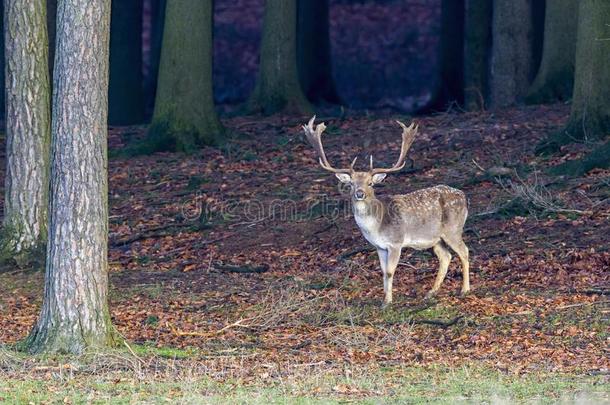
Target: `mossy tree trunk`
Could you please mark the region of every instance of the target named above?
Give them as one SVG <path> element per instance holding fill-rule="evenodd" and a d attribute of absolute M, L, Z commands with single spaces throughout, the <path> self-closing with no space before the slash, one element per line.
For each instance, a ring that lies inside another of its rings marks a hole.
<path fill-rule="evenodd" d="M 110 68 L 108 120 L 110 125 L 130 125 L 144 122 L 144 105 L 142 67 L 142 26 L 143 0 L 116 1 L 112 1 L 111 12 L 110 57 Z"/>
<path fill-rule="evenodd" d="M 6 119 L 7 147 L 4 220 L 4 242 L 6 247 L 15 254 L 21 254 L 41 246 L 46 240 L 47 229 L 50 128 L 50 91 L 48 65 L 48 43 L 46 17 L 46 0 L 7 0 L 4 5 L 6 72 Z"/>
<path fill-rule="evenodd" d="M 341 102 L 338 95 L 332 73 L 331 50 L 329 32 L 329 5 L 328 0 L 298 0 L 297 21 L 297 63 L 301 87 L 309 100 L 313 102 L 323 101 L 337 104 Z"/>
<path fill-rule="evenodd" d="M 533 37 L 534 37 L 531 0 L 494 0 L 492 18 L 492 39 L 490 81 L 490 105 L 495 108 L 512 105 L 525 96 L 529 86 L 533 68 Z"/>
<path fill-rule="evenodd" d="M 488 85 L 489 63 L 491 43 L 491 34 L 492 0 L 465 0 L 465 7 L 464 38 L 464 105 L 467 110 L 480 110 L 484 108 L 488 93 Z"/>
<path fill-rule="evenodd" d="M 571 97 L 574 78 L 574 67 L 576 43 L 576 35 L 578 16 L 578 0 L 547 0 L 544 25 L 544 35 L 542 59 L 537 75 L 528 92 L 526 99 L 527 103 L 542 103 L 560 100 L 565 101 Z"/>
<path fill-rule="evenodd" d="M 56 59 L 54 77 L 51 159 L 50 216 L 43 304 L 39 318 L 26 343 L 31 352 L 81 353 L 88 348 L 103 348 L 113 343 L 116 337 L 110 318 L 107 301 L 108 283 L 107 240 L 108 236 L 107 141 L 107 116 L 110 0 L 59 0 L 58 7 Z"/>
<path fill-rule="evenodd" d="M 203 144 L 217 144 L 223 141 L 223 130 L 214 107 L 212 77 L 212 44 L 213 0 L 202 0 L 195 2 L 188 0 L 173 0 L 166 3 L 164 30 L 154 113 L 144 152 L 151 152 L 159 150 L 176 150 L 188 152 Z"/>
<path fill-rule="evenodd" d="M 263 25 L 263 30 L 260 51 L 260 65 L 256 84 L 253 93 L 248 101 L 248 110 L 255 113 L 272 114 L 282 111 L 290 113 L 309 114 L 312 110 L 300 86 L 297 66 L 296 49 L 297 0 L 266 0 Z"/>
<path fill-rule="evenodd" d="M 440 73 L 436 89 L 432 95 L 431 101 L 418 112 L 425 113 L 437 111 L 444 111 L 453 103 L 462 105 L 464 101 L 464 16 L 464 0 L 442 0 L 441 5 L 441 28 L 439 53 Z"/>

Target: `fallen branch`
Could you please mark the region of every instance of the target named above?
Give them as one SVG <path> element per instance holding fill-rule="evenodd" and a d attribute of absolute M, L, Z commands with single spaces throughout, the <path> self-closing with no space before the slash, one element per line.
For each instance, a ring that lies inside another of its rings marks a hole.
<path fill-rule="evenodd" d="M 269 271 L 269 265 L 251 266 L 245 266 L 227 265 L 223 265 L 217 264 L 213 266 L 213 268 L 221 271 L 245 274 L 252 273 L 263 273 Z"/>
<path fill-rule="evenodd" d="M 167 230 L 174 228 L 180 228 L 189 227 L 194 224 L 188 223 L 172 223 L 164 225 L 150 228 L 144 231 L 128 237 L 116 240 L 110 242 L 110 246 L 114 247 L 127 245 L 137 241 L 145 239 L 162 237 L 171 235 L 174 233 Z"/>
<path fill-rule="evenodd" d="M 443 328 L 446 328 L 455 325 L 458 321 L 462 319 L 464 317 L 461 315 L 447 321 L 445 321 L 437 319 L 414 319 L 410 320 L 411 323 L 418 324 L 425 324 L 439 326 Z"/>

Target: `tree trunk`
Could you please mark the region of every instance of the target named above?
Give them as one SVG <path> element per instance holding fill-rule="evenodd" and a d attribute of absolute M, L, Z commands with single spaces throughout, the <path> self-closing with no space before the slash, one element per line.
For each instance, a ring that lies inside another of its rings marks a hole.
<path fill-rule="evenodd" d="M 114 0 L 111 7 L 110 63 L 109 96 L 108 118 L 111 125 L 129 125 L 142 123 L 144 119 L 144 109 L 142 63 L 142 26 L 143 0 L 116 1 Z"/>
<path fill-rule="evenodd" d="M 5 116 L 5 93 L 6 89 L 5 84 L 5 48 L 4 33 L 5 29 L 4 24 L 4 0 L 0 0 L 0 15 L 2 16 L 0 19 L 0 44 L 2 44 L 0 47 L 0 112 L 0 120 L 4 120 Z M 5 127 L 1 128 L 2 132 L 5 132 Z"/>
<path fill-rule="evenodd" d="M 491 43 L 491 34 L 492 0 L 466 0 L 465 6 L 464 51 L 464 105 L 467 110 L 480 110 L 485 108 L 485 102 L 488 92 L 488 71 Z"/>
<path fill-rule="evenodd" d="M 47 230 L 47 217 L 49 168 L 50 120 L 50 91 L 48 65 L 48 43 L 46 19 L 46 0 L 9 0 L 4 3 L 5 11 L 4 20 L 6 24 L 5 36 L 6 74 L 6 113 L 7 151 L 4 220 L 5 246 L 15 253 L 22 253 L 38 247 L 45 242 Z"/>
<path fill-rule="evenodd" d="M 312 110 L 301 88 L 298 75 L 296 56 L 296 40 L 297 0 L 266 0 L 261 45 L 259 71 L 254 91 L 248 102 L 248 111 L 257 113 L 270 114 L 282 111 L 290 113 L 309 114 Z"/>
<path fill-rule="evenodd" d="M 301 87 L 308 99 L 313 102 L 323 101 L 338 104 L 340 100 L 335 85 L 332 73 L 331 52 L 329 33 L 329 7 L 328 0 L 298 0 L 297 21 L 297 62 Z"/>
<path fill-rule="evenodd" d="M 57 42 L 54 81 L 51 159 L 50 215 L 43 305 L 39 318 L 27 341 L 30 352 L 82 353 L 86 348 L 103 348 L 113 343 L 116 336 L 111 323 L 107 302 L 108 280 L 107 245 L 108 230 L 107 181 L 107 114 L 110 0 L 58 0 Z"/>
<path fill-rule="evenodd" d="M 527 103 L 541 103 L 568 100 L 571 96 L 574 78 L 574 67 L 576 43 L 576 35 L 578 16 L 578 0 L 547 0 L 544 28 L 544 36 L 542 58 L 539 70 L 526 98 Z"/>
<path fill-rule="evenodd" d="M 147 77 L 144 78 L 145 82 L 144 86 L 146 105 L 146 117 L 149 118 L 151 113 L 154 108 L 154 101 L 156 96 L 157 82 L 159 70 L 159 66 L 162 43 L 164 24 L 165 10 L 166 0 L 150 0 L 151 16 L 150 52 L 149 55 L 149 68 Z"/>
<path fill-rule="evenodd" d="M 430 100 L 425 106 L 418 110 L 418 113 L 429 113 L 443 111 L 447 109 L 452 103 L 463 104 L 464 98 L 463 83 L 464 51 L 464 0 L 442 0 L 441 7 L 441 26 L 439 56 L 440 73 L 438 82 Z"/>
<path fill-rule="evenodd" d="M 202 0 L 195 2 L 188 0 L 173 0 L 167 2 L 165 13 L 165 21 L 157 90 L 154 114 L 146 143 L 141 150 L 146 153 L 161 150 L 176 150 L 188 152 L 203 144 L 220 144 L 224 138 L 223 130 L 214 107 L 212 77 L 212 44 L 213 0 Z"/>
<path fill-rule="evenodd" d="M 49 75 L 51 79 L 50 82 L 52 85 L 52 76 L 54 64 L 55 51 L 56 29 L 57 4 L 57 0 L 47 0 L 47 27 L 49 46 L 48 58 L 49 62 Z"/>
<path fill-rule="evenodd" d="M 581 139 L 601 139 L 610 135 L 610 2 L 606 0 L 581 0 L 579 10 L 579 18 L 576 49 L 575 76 L 571 113 L 565 132 L 572 138 Z"/>
<path fill-rule="evenodd" d="M 515 103 L 525 96 L 530 83 L 533 67 L 533 29 L 531 0 L 494 0 L 492 18 L 492 40 L 490 86 L 490 102 L 493 107 L 505 107 Z"/>
<path fill-rule="evenodd" d="M 610 2 L 603 0 L 583 0 L 579 2 L 577 37 L 575 61 L 575 76 L 571 112 L 568 122 L 563 129 L 551 135 L 537 147 L 536 154 L 546 154 L 556 152 L 563 145 L 578 140 L 591 140 L 602 139 L 610 136 L 610 70 L 608 64 L 610 49 Z"/>

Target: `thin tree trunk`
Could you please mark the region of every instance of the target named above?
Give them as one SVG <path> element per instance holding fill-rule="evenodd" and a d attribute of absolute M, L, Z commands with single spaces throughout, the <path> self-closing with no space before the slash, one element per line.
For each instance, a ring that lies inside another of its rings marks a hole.
<path fill-rule="evenodd" d="M 161 150 L 178 150 L 188 152 L 203 144 L 217 144 L 222 142 L 224 138 L 223 130 L 214 107 L 212 77 L 212 44 L 213 0 L 202 0 L 195 2 L 188 0 L 173 0 L 167 2 L 165 13 L 165 21 L 157 90 L 154 113 L 146 145 L 142 149 L 143 153 Z"/>
<path fill-rule="evenodd" d="M 107 179 L 107 113 L 110 0 L 59 0 L 58 8 L 56 60 L 54 78 L 51 160 L 50 217 L 43 305 L 39 318 L 27 341 L 30 352 L 48 352 L 81 353 L 88 348 L 102 348 L 114 343 L 115 333 L 111 323 L 107 302 L 108 282 L 107 243 L 108 232 Z"/>
<path fill-rule="evenodd" d="M 296 55 L 297 0 L 266 0 L 263 27 L 260 55 L 260 63 L 256 86 L 248 102 L 248 111 L 257 113 L 270 114 L 282 111 L 290 113 L 300 113 L 307 114 L 311 113 L 311 107 L 301 88 L 298 75 Z"/>
<path fill-rule="evenodd" d="M 488 71 L 491 43 L 491 32 L 492 0 L 466 0 L 465 5 L 464 59 L 464 105 L 467 110 L 480 110 L 484 108 L 488 93 Z"/>
<path fill-rule="evenodd" d="M 494 0 L 493 5 L 492 28 L 492 46 L 490 84 L 490 102 L 493 107 L 505 107 L 515 103 L 525 96 L 529 86 L 533 63 L 533 29 L 531 0 Z"/>
<path fill-rule="evenodd" d="M 46 20 L 46 0 L 9 0 L 4 3 L 5 11 L 4 19 L 6 26 L 5 34 L 6 70 L 6 110 L 7 152 L 4 218 L 5 244 L 15 253 L 21 253 L 38 247 L 46 241 L 49 168 L 50 119 L 50 99 L 48 63 L 48 42 Z"/>
<path fill-rule="evenodd" d="M 110 65 L 108 120 L 110 125 L 129 125 L 142 123 L 144 119 L 144 109 L 142 63 L 142 26 L 143 0 L 116 1 L 114 0 L 111 7 Z"/>
<path fill-rule="evenodd" d="M 565 101 L 571 97 L 574 79 L 574 69 L 576 42 L 576 35 L 578 16 L 578 0 L 547 0 L 544 28 L 544 36 L 542 58 L 539 70 L 526 98 L 527 103 L 544 103 L 558 100 Z"/>
<path fill-rule="evenodd" d="M 328 0 L 298 0 L 297 21 L 297 62 L 301 87 L 309 100 L 313 102 L 323 101 L 337 104 L 341 102 L 338 95 L 332 73 L 331 52 L 329 33 L 329 7 Z"/>

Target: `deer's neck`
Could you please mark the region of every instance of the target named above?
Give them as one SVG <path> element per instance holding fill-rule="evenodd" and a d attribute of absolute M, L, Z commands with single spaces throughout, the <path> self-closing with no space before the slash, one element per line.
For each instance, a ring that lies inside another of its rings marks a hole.
<path fill-rule="evenodd" d="M 379 199 L 374 198 L 363 201 L 353 201 L 353 211 L 354 217 L 358 226 L 368 239 L 368 235 L 372 236 L 379 232 L 385 210 L 384 204 Z"/>

